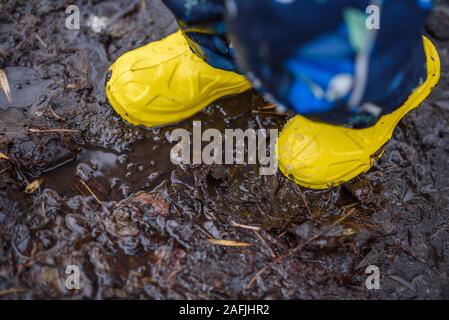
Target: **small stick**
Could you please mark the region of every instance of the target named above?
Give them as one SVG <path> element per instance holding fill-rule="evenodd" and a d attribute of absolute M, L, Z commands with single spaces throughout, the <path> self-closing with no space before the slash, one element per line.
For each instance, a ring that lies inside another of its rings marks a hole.
<path fill-rule="evenodd" d="M 275 107 L 276 106 L 272 104 L 272 105 L 265 106 L 260 108 L 259 110 L 261 110 L 274 109 Z"/>
<path fill-rule="evenodd" d="M 27 132 L 32 133 L 45 133 L 58 132 L 62 132 L 75 133 L 79 132 L 78 130 L 74 129 L 35 129 L 31 128 L 27 130 L 29 131 Z"/>
<path fill-rule="evenodd" d="M 145 0 L 141 0 L 140 6 L 141 4 L 142 11 L 146 11 L 146 1 Z"/>
<path fill-rule="evenodd" d="M 265 239 L 261 236 L 259 232 L 255 230 L 253 230 L 253 231 L 262 243 L 267 247 L 270 252 L 271 257 L 274 258 L 276 257 L 276 255 L 272 249 L 268 244 Z"/>
<path fill-rule="evenodd" d="M 197 224 L 195 224 L 194 227 L 198 230 L 204 235 L 208 238 L 212 238 L 213 236 L 206 230 L 202 228 L 204 227 L 202 227 Z M 177 211 L 178 210 L 175 205 L 173 206 L 175 207 Z"/>
<path fill-rule="evenodd" d="M 64 120 L 64 119 L 55 113 L 51 105 L 48 106 L 50 112 L 51 112 L 53 116 L 59 120 Z"/>
<path fill-rule="evenodd" d="M 9 84 L 8 79 L 4 70 L 0 69 L 0 87 L 6 96 L 7 99 L 10 105 L 11 107 L 13 103 L 13 99 L 11 93 Z"/>
<path fill-rule="evenodd" d="M 355 208 L 351 208 L 350 210 L 335 221 L 329 226 L 324 228 L 324 229 L 313 236 L 303 243 L 291 250 L 286 255 L 278 257 L 278 258 L 273 261 L 275 262 L 279 262 L 290 256 L 303 250 L 307 245 L 316 240 L 332 229 L 337 225 L 350 216 L 355 212 Z"/>
<path fill-rule="evenodd" d="M 231 221 L 231 224 L 232 226 L 241 228 L 246 229 L 257 231 L 261 230 L 260 229 L 260 227 L 253 226 L 241 224 L 234 221 Z"/>
<path fill-rule="evenodd" d="M 296 185 L 297 189 L 300 194 L 300 196 L 301 196 L 304 203 L 308 211 L 309 217 L 312 218 L 313 216 L 312 214 L 309 206 L 305 196 L 304 194 L 298 185 Z"/>
<path fill-rule="evenodd" d="M 253 245 L 251 243 L 235 241 L 233 240 L 226 240 L 210 238 L 208 240 L 211 244 L 223 246 L 238 247 L 248 247 Z"/>
<path fill-rule="evenodd" d="M 97 203 L 101 205 L 103 203 L 100 200 L 95 194 L 92 190 L 84 181 L 80 179 L 80 181 L 85 187 L 92 196 L 93 196 Z"/>
<path fill-rule="evenodd" d="M 283 232 L 279 235 L 276 237 L 279 239 L 283 237 L 287 232 L 288 231 L 285 231 Z"/>
<path fill-rule="evenodd" d="M 271 262 L 270 265 L 266 266 L 259 270 L 247 285 L 246 288 L 249 289 L 252 285 L 258 276 L 265 272 L 271 264 L 280 262 L 296 253 L 300 252 L 302 250 L 309 244 L 314 241 L 318 239 L 326 233 L 344 220 L 350 216 L 355 212 L 355 208 L 350 208 L 348 212 L 343 215 L 329 226 L 324 228 L 323 230 L 319 232 L 314 236 L 310 238 L 302 244 L 291 250 L 286 255 L 280 256 Z"/>
<path fill-rule="evenodd" d="M 0 296 L 11 294 L 20 293 L 24 293 L 29 291 L 29 289 L 19 288 L 12 288 L 8 289 L 2 290 L 0 292 Z"/>
<path fill-rule="evenodd" d="M 256 281 L 258 277 L 266 271 L 268 267 L 266 266 L 262 268 L 251 278 L 251 279 L 247 284 L 245 287 L 246 290 L 250 289 L 253 285 L 255 281 Z"/>
<path fill-rule="evenodd" d="M 268 115 L 283 116 L 287 116 L 287 114 L 285 114 L 274 112 L 269 112 L 254 110 L 252 110 L 252 113 L 260 114 L 264 115 Z"/>
<path fill-rule="evenodd" d="M 38 34 L 35 34 L 35 36 L 37 39 L 44 47 L 46 49 L 48 46 L 42 39 Z"/>

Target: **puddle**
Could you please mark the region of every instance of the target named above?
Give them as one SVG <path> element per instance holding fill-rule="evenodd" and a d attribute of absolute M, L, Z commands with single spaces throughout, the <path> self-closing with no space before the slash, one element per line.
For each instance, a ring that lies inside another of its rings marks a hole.
<path fill-rule="evenodd" d="M 25 67 L 6 67 L 4 70 L 8 79 L 12 98 L 12 106 L 8 101 L 4 93 L 0 89 L 0 108 L 5 109 L 9 107 L 17 107 L 15 108 L 29 107 L 36 103 L 40 103 L 44 98 L 45 90 L 51 85 L 52 81 L 47 79 L 41 79 L 38 73 L 31 68 Z"/>

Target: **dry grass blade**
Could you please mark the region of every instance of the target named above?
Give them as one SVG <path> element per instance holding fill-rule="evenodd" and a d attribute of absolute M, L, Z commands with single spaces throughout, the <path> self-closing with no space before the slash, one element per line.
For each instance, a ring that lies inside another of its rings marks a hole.
<path fill-rule="evenodd" d="M 30 290 L 22 288 L 9 288 L 11 289 L 0 290 L 0 296 L 8 295 L 13 294 L 21 293 L 25 293 L 29 291 L 31 291 Z"/>
<path fill-rule="evenodd" d="M 101 201 L 93 191 L 84 181 L 80 179 L 80 181 L 83 185 L 93 197 L 98 204 L 101 205 L 102 203 Z"/>
<path fill-rule="evenodd" d="M 56 114 L 51 105 L 48 106 L 49 110 L 54 117 L 59 120 L 64 120 L 62 117 L 57 114 Z"/>
<path fill-rule="evenodd" d="M 258 271 L 251 279 L 246 285 L 245 288 L 247 290 L 251 288 L 259 276 L 263 274 L 268 268 L 266 267 L 264 267 Z"/>
<path fill-rule="evenodd" d="M 233 221 L 231 221 L 231 224 L 232 226 L 241 228 L 246 229 L 257 231 L 261 230 L 260 229 L 260 227 L 253 226 L 241 224 Z"/>
<path fill-rule="evenodd" d="M 261 109 L 258 110 L 265 110 L 274 109 L 277 107 L 273 104 L 269 105 L 259 108 Z"/>
<path fill-rule="evenodd" d="M 284 117 L 289 116 L 287 114 L 283 113 L 276 112 L 262 111 L 256 110 L 252 110 L 252 113 L 257 114 L 265 115 L 269 116 L 267 115 L 278 116 L 282 116 Z"/>
<path fill-rule="evenodd" d="M 313 216 L 310 208 L 306 198 L 300 187 L 297 185 L 296 187 L 305 205 L 308 212 L 310 218 L 313 218 Z"/>
<path fill-rule="evenodd" d="M 211 244 L 223 246 L 238 247 L 248 247 L 253 245 L 251 243 L 235 241 L 231 240 L 213 239 L 208 239 L 208 240 Z"/>
<path fill-rule="evenodd" d="M 43 178 L 39 178 L 33 181 L 29 184 L 27 186 L 25 189 L 25 191 L 27 194 L 31 194 L 33 193 L 40 187 L 44 180 Z"/>
<path fill-rule="evenodd" d="M 4 153 L 0 152 L 0 159 L 6 160 L 10 160 L 10 158 L 6 155 Z"/>
<path fill-rule="evenodd" d="M 32 133 L 45 133 L 62 132 L 71 133 L 75 133 L 79 132 L 78 130 L 74 129 L 35 129 L 31 128 L 27 130 L 29 131 L 27 132 Z"/>
<path fill-rule="evenodd" d="M 3 71 L 5 70 L 0 69 L 0 87 L 6 96 L 11 106 L 12 104 L 12 97 L 10 89 L 8 80 L 5 72 Z"/>
<path fill-rule="evenodd" d="M 47 48 L 48 46 L 38 34 L 35 34 L 36 39 L 41 43 L 44 48 Z"/>
<path fill-rule="evenodd" d="M 272 258 L 275 258 L 276 256 L 276 255 L 270 246 L 266 241 L 260 234 L 258 231 L 254 230 L 253 231 L 258 238 L 264 245 L 268 250 L 269 251 Z"/>

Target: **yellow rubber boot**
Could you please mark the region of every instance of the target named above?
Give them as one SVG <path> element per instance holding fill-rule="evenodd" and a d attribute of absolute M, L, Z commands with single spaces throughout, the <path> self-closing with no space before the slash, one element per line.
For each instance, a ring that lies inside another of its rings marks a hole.
<path fill-rule="evenodd" d="M 154 42 L 124 54 L 109 68 L 112 74 L 106 85 L 106 94 L 111 105 L 122 118 L 134 125 L 142 125 L 150 127 L 174 123 L 187 118 L 193 115 L 217 99 L 226 96 L 241 93 L 249 89 L 251 85 L 244 77 L 235 73 L 214 68 L 198 57 L 190 48 L 184 36 L 179 31 L 161 40 Z"/>
<path fill-rule="evenodd" d="M 364 129 L 353 129 L 312 121 L 298 115 L 290 120 L 285 126 L 278 139 L 277 151 L 278 163 L 280 170 L 299 185 L 313 189 L 325 189 L 348 181 L 371 168 L 375 160 L 381 156 L 383 146 L 391 139 L 393 131 L 400 120 L 410 111 L 417 107 L 431 92 L 438 82 L 440 77 L 440 61 L 436 49 L 429 39 L 424 38 L 424 46 L 427 59 L 427 80 L 411 94 L 407 101 L 399 108 L 390 114 L 382 116 L 374 126 Z"/>

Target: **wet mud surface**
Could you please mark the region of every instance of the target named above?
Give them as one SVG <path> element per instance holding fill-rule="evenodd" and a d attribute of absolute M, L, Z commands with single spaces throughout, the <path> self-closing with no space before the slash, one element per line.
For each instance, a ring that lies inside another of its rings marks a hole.
<path fill-rule="evenodd" d="M 201 120 L 204 128 L 281 128 L 288 116 L 259 111 L 269 104 L 253 91 L 218 101 L 192 118 L 174 126 L 149 130 L 128 126 L 109 107 L 104 94 L 104 77 L 109 64 L 124 52 L 169 34 L 177 28 L 170 14 L 157 0 L 137 1 L 78 1 L 81 11 L 81 30 L 65 29 L 66 8 L 69 1 L 4 1 L 0 3 L 0 67 L 10 79 L 13 106 L 0 91 L 0 151 L 9 159 L 0 159 L 0 299 L 48 298 L 257 299 L 335 298 L 340 299 L 449 299 L 449 125 L 449 41 L 449 1 L 443 1 L 429 20 L 427 31 L 438 47 L 443 67 L 441 82 L 430 98 L 401 122 L 383 156 L 369 172 L 342 186 L 323 191 L 299 189 L 282 175 L 260 176 L 258 165 L 208 165 L 174 166 L 169 159 L 171 144 L 167 139 L 167 132 L 179 127 L 191 130 L 193 120 Z M 65 286 L 67 265 L 77 265 L 81 272 L 81 290 L 68 290 Z M 365 268 L 374 264 L 381 269 L 381 290 L 367 290 Z M 209 239 L 231 240 L 251 244 L 237 247 L 224 246 Z M 108 22 L 102 32 L 98 31 L 98 19 Z M 35 179 L 35 190 L 24 190 Z"/>

